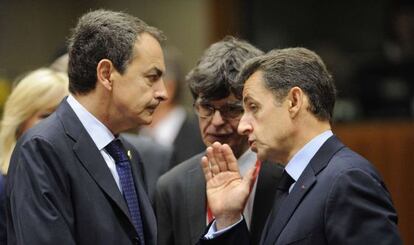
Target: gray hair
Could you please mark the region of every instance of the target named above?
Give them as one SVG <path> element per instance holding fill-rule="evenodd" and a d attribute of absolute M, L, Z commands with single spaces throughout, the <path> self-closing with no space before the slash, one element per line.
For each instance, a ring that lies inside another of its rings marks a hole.
<path fill-rule="evenodd" d="M 192 69 L 186 78 L 188 82 L 193 98 L 196 99 L 201 96 L 205 99 L 213 100 L 228 97 L 232 91 L 234 93 L 233 88 L 237 75 L 245 61 L 249 59 L 263 54 L 263 52 L 252 45 L 245 41 L 239 40 L 231 36 L 227 36 L 223 40 L 213 44 L 206 50 L 198 62 L 195 68 Z"/>
<path fill-rule="evenodd" d="M 96 10 L 83 15 L 79 20 L 77 25 L 72 31 L 72 35 L 69 40 L 69 62 L 68 73 L 70 82 L 69 87 L 70 92 L 85 94 L 89 92 L 95 88 L 97 78 L 96 73 L 96 67 L 100 60 L 104 59 L 108 59 L 113 63 L 116 70 L 122 74 L 133 56 L 133 47 L 140 34 L 144 33 L 148 33 L 160 42 L 165 39 L 162 32 L 156 28 L 148 25 L 143 21 L 138 18 L 122 12 L 116 12 L 105 10 Z"/>
<path fill-rule="evenodd" d="M 296 86 L 301 88 L 309 98 L 310 104 L 309 110 L 318 118 L 322 120 L 331 120 L 335 103 L 336 91 L 332 76 L 328 71 L 322 59 L 314 52 L 305 48 L 290 48 L 277 50 L 273 50 L 266 54 L 249 60 L 244 66 L 237 79 L 239 85 L 237 90 L 242 90 L 245 81 L 256 71 L 261 71 L 263 75 L 264 85 L 275 94 L 277 100 L 281 100 L 285 98 L 290 89 Z"/>

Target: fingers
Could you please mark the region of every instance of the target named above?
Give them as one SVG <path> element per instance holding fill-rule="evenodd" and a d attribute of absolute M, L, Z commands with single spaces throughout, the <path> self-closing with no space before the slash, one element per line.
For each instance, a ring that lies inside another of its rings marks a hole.
<path fill-rule="evenodd" d="M 205 156 L 203 156 L 201 160 L 201 163 L 203 171 L 206 181 L 207 182 L 213 177 L 210 167 L 210 165 L 207 157 Z"/>
<path fill-rule="evenodd" d="M 223 146 L 220 142 L 215 142 L 206 149 L 206 155 L 202 159 L 202 167 L 207 181 L 215 176 L 221 172 L 229 171 L 238 171 L 238 167 L 237 160 L 232 151 L 229 145 L 225 144 Z"/>
<path fill-rule="evenodd" d="M 212 174 L 212 176 L 217 175 L 220 171 L 219 165 L 218 165 L 217 161 L 216 152 L 212 146 L 211 146 L 207 148 L 206 153 L 208 160 L 209 168 Z"/>
<path fill-rule="evenodd" d="M 215 159 L 215 163 L 216 163 L 218 167 L 220 172 L 223 172 L 228 170 L 228 164 L 223 154 L 223 146 L 225 146 L 217 142 L 214 142 L 212 146 Z"/>
<path fill-rule="evenodd" d="M 238 163 L 236 158 L 229 145 L 225 144 L 221 147 L 221 153 L 223 160 L 226 164 L 226 168 L 231 171 L 239 171 L 238 167 Z"/>

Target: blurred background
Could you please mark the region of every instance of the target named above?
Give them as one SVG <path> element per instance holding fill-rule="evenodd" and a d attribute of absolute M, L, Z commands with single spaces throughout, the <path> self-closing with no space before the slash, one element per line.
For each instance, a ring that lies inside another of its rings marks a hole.
<path fill-rule="evenodd" d="M 265 51 L 293 46 L 303 46 L 316 51 L 327 64 L 337 83 L 338 97 L 335 114 L 334 131 L 346 144 L 373 162 L 382 174 L 391 193 L 400 218 L 399 225 L 406 244 L 414 244 L 414 185 L 411 181 L 414 177 L 414 8 L 414 1 L 402 0 L 331 1 L 323 0 L 298 1 L 262 0 L 128 0 L 124 1 L 94 0 L 85 1 L 79 0 L 64 1 L 40 0 L 0 0 L 0 112 L 14 80 L 26 72 L 51 63 L 66 51 L 66 40 L 80 15 L 91 9 L 103 8 L 128 12 L 163 30 L 168 38 L 166 45 L 174 47 L 181 53 L 181 64 L 185 74 L 193 67 L 205 48 L 229 34 L 245 39 Z M 181 102 L 189 108 L 192 102 L 185 85 Z"/>

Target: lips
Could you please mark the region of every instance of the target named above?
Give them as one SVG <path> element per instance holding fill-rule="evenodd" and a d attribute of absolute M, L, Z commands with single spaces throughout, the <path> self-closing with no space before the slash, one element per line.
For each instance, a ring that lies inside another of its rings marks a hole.
<path fill-rule="evenodd" d="M 158 107 L 159 103 L 155 104 L 152 104 L 147 107 L 149 110 L 154 110 Z"/>
<path fill-rule="evenodd" d="M 230 134 L 208 134 L 207 137 L 209 140 L 209 141 L 213 142 L 215 141 L 224 142 L 232 135 Z"/>
<path fill-rule="evenodd" d="M 154 104 L 149 104 L 151 105 L 147 106 L 147 110 L 152 114 L 158 106 L 160 104 L 158 103 Z"/>
<path fill-rule="evenodd" d="M 250 146 L 250 147 L 252 151 L 257 152 L 257 145 L 255 140 L 250 140 L 248 141 Z"/>

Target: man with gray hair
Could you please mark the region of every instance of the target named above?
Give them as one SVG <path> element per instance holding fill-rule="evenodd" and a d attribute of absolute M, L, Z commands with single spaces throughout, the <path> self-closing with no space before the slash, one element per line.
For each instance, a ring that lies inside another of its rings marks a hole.
<path fill-rule="evenodd" d="M 238 132 L 248 137 L 251 146 L 261 160 L 267 159 L 283 163 L 285 167 L 280 183 L 275 190 L 277 198 L 269 215 L 260 241 L 261 245 L 304 244 L 402 244 L 397 225 L 397 215 L 390 196 L 382 179 L 371 163 L 344 145 L 331 131 L 331 122 L 335 101 L 336 92 L 333 80 L 320 57 L 310 50 L 303 48 L 290 48 L 274 51 L 247 61 L 238 78 L 239 91 L 242 90 L 245 112 L 240 120 Z M 217 220 L 210 226 L 210 232 L 201 240 L 201 244 L 249 244 L 245 220 L 241 216 L 243 205 L 248 197 L 254 174 L 252 169 L 243 179 L 239 173 L 236 159 L 228 145 L 217 142 L 207 149 L 207 156 L 201 160 L 207 184 L 207 193 L 208 203 Z"/>
<path fill-rule="evenodd" d="M 283 168 L 277 164 L 257 161 L 256 154 L 251 151 L 246 137 L 238 134 L 237 129 L 243 110 L 240 99 L 240 95 L 235 94 L 233 84 L 238 73 L 245 61 L 263 53 L 248 43 L 232 37 L 228 37 L 223 40 L 213 44 L 206 50 L 196 66 L 187 76 L 190 89 L 194 99 L 194 107 L 199 119 L 199 126 L 202 138 L 206 146 L 210 146 L 213 142 L 217 141 L 230 146 L 238 159 L 238 163 L 243 172 L 254 166 L 259 170 L 257 181 L 252 184 L 252 193 L 245 204 L 243 213 L 251 233 L 251 240 L 254 245 L 259 242 L 261 232 L 265 223 L 266 217 L 272 205 L 268 200 L 273 198 L 271 190 L 278 182 Z M 207 206 L 205 183 L 200 165 L 201 158 L 205 155 L 205 151 L 183 162 L 161 177 L 157 183 L 156 208 L 158 227 L 158 241 L 160 245 L 191 245 L 196 243 L 209 222 L 213 218 Z"/>
<path fill-rule="evenodd" d="M 62 101 L 55 113 L 40 123 L 21 137 L 16 146 L 11 161 L 8 177 L 6 208 L 7 216 L 8 244 L 86 244 L 156 244 L 156 219 L 145 191 L 140 169 L 139 155 L 129 143 L 121 141 L 118 137 L 121 132 L 151 122 L 153 113 L 159 103 L 167 98 L 162 76 L 165 70 L 163 55 L 160 43 L 163 39 L 161 32 L 133 16 L 120 12 L 97 10 L 88 13 L 81 17 L 70 39 L 69 52 L 69 66 L 68 70 L 70 95 Z"/>

